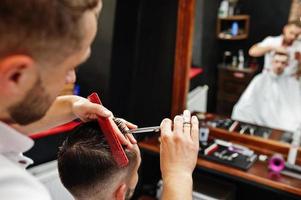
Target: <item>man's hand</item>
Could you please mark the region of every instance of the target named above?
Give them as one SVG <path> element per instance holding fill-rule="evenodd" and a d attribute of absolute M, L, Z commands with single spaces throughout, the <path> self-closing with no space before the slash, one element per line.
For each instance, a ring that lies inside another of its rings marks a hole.
<path fill-rule="evenodd" d="M 77 99 L 75 99 L 72 104 L 72 113 L 78 118 L 82 121 L 85 122 L 97 119 L 98 116 L 103 117 L 109 117 L 113 116 L 112 112 L 107 109 L 103 106 L 95 103 L 91 103 L 88 99 L 82 97 L 76 96 L 73 97 Z"/>
<path fill-rule="evenodd" d="M 293 74 L 293 78 L 294 77 L 299 80 L 301 76 L 301 65 L 299 64 L 298 68 L 296 73 Z"/>
<path fill-rule="evenodd" d="M 284 54 L 288 54 L 288 51 L 286 47 L 280 46 L 278 47 L 271 47 L 271 51 L 272 51 Z"/>
<path fill-rule="evenodd" d="M 17 124 L 14 125 L 15 128 L 24 133 L 31 134 L 50 129 L 55 127 L 69 122 L 77 118 L 78 118 L 84 122 L 90 121 L 92 120 L 96 120 L 98 116 L 103 117 L 113 117 L 113 113 L 104 107 L 104 106 L 90 102 L 88 99 L 79 96 L 71 95 L 63 95 L 65 96 L 60 96 L 56 98 L 56 99 L 44 117 L 40 120 L 34 123 L 30 124 L 26 126 L 21 126 Z M 132 135 L 128 134 L 125 136 L 122 134 L 114 123 L 114 128 L 121 143 L 131 148 L 131 145 L 136 143 L 135 139 Z M 129 129 L 136 128 L 138 127 L 131 123 L 124 120 L 124 122 Z"/>
<path fill-rule="evenodd" d="M 122 144 L 128 146 L 126 147 L 130 149 L 134 147 L 131 145 L 138 143 L 132 134 L 126 134 L 122 133 L 122 132 L 118 127 L 114 121 L 115 120 L 110 120 L 115 131 L 116 134 L 117 132 L 117 135 Z M 137 127 L 136 125 L 129 122 L 123 119 L 119 118 L 117 119 L 121 120 L 124 123 L 127 130 L 132 129 L 136 129 Z"/>
<path fill-rule="evenodd" d="M 163 181 L 163 185 L 165 190 L 163 193 L 163 199 L 191 199 L 192 191 L 192 173 L 196 165 L 199 146 L 199 134 L 198 119 L 194 116 L 190 118 L 190 111 L 184 111 L 184 115 L 175 117 L 173 122 L 168 119 L 164 119 L 161 124 L 161 133 L 160 156 L 160 163 Z"/>
<path fill-rule="evenodd" d="M 95 103 L 91 103 L 88 99 L 80 97 L 78 97 L 77 101 L 74 101 L 72 107 L 73 114 L 82 121 L 85 122 L 98 119 L 96 118 L 98 117 L 113 117 L 113 114 L 107 109 L 103 106 Z M 121 143 L 129 147 L 131 147 L 132 144 L 136 144 L 137 142 L 133 136 L 132 134 L 126 134 L 126 136 L 123 134 L 121 132 L 112 120 L 111 121 L 112 125 Z M 137 127 L 137 126 L 123 119 L 119 119 L 130 129 L 138 128 Z"/>

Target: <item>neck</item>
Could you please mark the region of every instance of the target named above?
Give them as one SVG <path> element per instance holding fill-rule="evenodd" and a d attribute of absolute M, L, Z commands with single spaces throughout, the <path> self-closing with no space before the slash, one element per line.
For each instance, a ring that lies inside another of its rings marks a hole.
<path fill-rule="evenodd" d="M 293 41 L 288 41 L 284 36 L 282 44 L 284 46 L 291 46 L 293 43 Z"/>
<path fill-rule="evenodd" d="M 1 115 L 0 113 L 0 121 L 2 121 L 2 122 L 7 124 L 10 125 L 14 123 L 15 123 L 13 119 L 12 120 L 8 113 L 4 112 L 1 112 L 0 110 Z"/>

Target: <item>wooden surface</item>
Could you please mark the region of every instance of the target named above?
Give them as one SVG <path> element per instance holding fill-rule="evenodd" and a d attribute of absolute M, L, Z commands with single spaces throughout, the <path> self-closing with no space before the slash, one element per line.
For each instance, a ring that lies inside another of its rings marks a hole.
<path fill-rule="evenodd" d="M 234 16 L 223 17 L 219 17 L 220 20 L 228 20 L 232 21 L 243 20 L 249 20 L 250 18 L 250 16 L 248 15 L 232 15 Z"/>
<path fill-rule="evenodd" d="M 186 107 L 186 100 L 188 92 L 189 84 L 189 71 L 191 66 L 192 56 L 192 46 L 194 26 L 195 8 L 195 0 L 179 0 L 178 9 L 177 35 L 176 38 L 175 61 L 174 67 L 172 95 L 172 99 L 171 118 L 178 114 L 183 112 Z"/>
<path fill-rule="evenodd" d="M 237 144 L 241 144 L 246 146 L 252 149 L 257 153 L 266 155 L 271 156 L 277 153 L 282 155 L 286 159 L 290 148 L 290 146 L 288 143 L 282 142 L 279 139 L 282 132 L 281 132 L 277 130 L 273 130 L 269 139 L 266 139 L 258 136 L 254 136 L 242 134 L 240 134 L 237 132 L 230 132 L 226 130 L 218 128 L 214 128 L 210 127 L 210 135 L 214 137 L 229 141 Z M 299 148 L 298 151 L 298 155 L 296 163 L 300 165 L 301 163 L 301 148 Z M 271 139 L 271 136 L 275 138 Z M 278 140 L 275 139 L 278 138 Z"/>
<path fill-rule="evenodd" d="M 223 17 L 219 17 L 217 20 L 217 26 L 216 33 L 218 38 L 224 40 L 240 40 L 247 39 L 249 35 L 250 17 L 249 15 L 235 15 L 233 16 Z M 242 33 L 236 36 L 230 37 L 222 37 L 221 38 L 220 33 L 223 33 L 226 29 L 231 28 L 231 24 L 228 24 L 228 26 L 225 30 L 225 27 L 223 27 L 223 23 L 226 22 L 241 22 L 244 21 L 243 26 L 242 28 L 240 24 L 240 26 L 239 29 L 244 31 Z"/>
<path fill-rule="evenodd" d="M 236 68 L 223 67 L 221 64 L 218 69 L 218 85 L 217 112 L 220 114 L 225 114 L 230 116 L 232 112 L 233 107 L 235 104 L 239 99 L 241 95 L 247 87 L 250 82 L 253 78 L 257 70 L 256 68 L 251 68 L 240 70 Z"/>
<path fill-rule="evenodd" d="M 282 175 L 278 177 L 275 177 L 269 174 L 267 167 L 267 163 L 259 161 L 256 161 L 254 165 L 247 171 L 240 170 L 220 164 L 209 161 L 199 158 L 197 162 L 198 167 L 204 168 L 229 175 L 244 180 L 253 182 L 264 185 L 270 187 L 274 189 L 280 190 L 297 195 L 301 196 L 301 180 L 296 179 Z M 158 137 L 153 137 L 155 138 L 150 138 L 146 140 L 139 143 L 140 148 L 146 150 L 156 153 L 159 153 L 159 146 Z"/>

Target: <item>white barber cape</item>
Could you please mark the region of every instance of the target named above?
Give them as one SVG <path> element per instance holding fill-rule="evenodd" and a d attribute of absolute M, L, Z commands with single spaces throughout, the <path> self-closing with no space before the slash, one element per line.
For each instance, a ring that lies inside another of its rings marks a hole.
<path fill-rule="evenodd" d="M 0 199 L 7 200 L 51 200 L 50 196 L 46 188 L 31 175 L 25 169 L 28 165 L 32 163 L 32 160 L 22 155 L 22 153 L 30 149 L 33 145 L 33 141 L 29 138 L 16 131 L 0 121 Z"/>
<path fill-rule="evenodd" d="M 247 122 L 259 125 L 291 131 L 295 131 L 301 123 L 301 89 L 300 82 L 293 77 L 284 75 L 276 76 L 273 72 L 265 71 L 255 77 L 248 86 L 233 109 L 232 118 L 236 120 Z"/>

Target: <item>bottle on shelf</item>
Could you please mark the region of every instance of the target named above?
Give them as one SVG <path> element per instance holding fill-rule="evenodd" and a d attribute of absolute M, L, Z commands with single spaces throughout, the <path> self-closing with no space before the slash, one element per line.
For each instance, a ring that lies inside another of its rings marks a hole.
<path fill-rule="evenodd" d="M 233 22 L 231 26 L 231 35 L 233 36 L 237 36 L 239 32 L 239 26 L 237 22 Z"/>
<path fill-rule="evenodd" d="M 219 17 L 226 17 L 228 16 L 229 8 L 229 4 L 228 0 L 223 0 L 220 5 L 219 7 L 218 14 Z"/>
<path fill-rule="evenodd" d="M 230 55 L 232 55 L 231 51 L 225 51 L 224 54 L 223 61 L 223 65 L 226 67 L 230 66 L 232 61 L 232 56 Z"/>
<path fill-rule="evenodd" d="M 300 125 L 294 133 L 293 138 L 293 140 L 291 144 L 290 150 L 289 150 L 287 162 L 290 164 L 294 165 L 297 157 L 298 149 L 300 145 L 301 129 L 301 123 Z"/>
<path fill-rule="evenodd" d="M 232 59 L 232 68 L 236 68 L 238 63 L 237 62 L 237 56 L 233 56 Z"/>
<path fill-rule="evenodd" d="M 242 49 L 241 48 L 238 52 L 238 67 L 239 69 L 243 69 L 244 68 L 244 64 L 245 60 L 244 57 L 244 53 Z"/>
<path fill-rule="evenodd" d="M 229 2 L 228 16 L 232 16 L 236 14 L 235 12 L 237 3 L 238 3 L 238 0 L 228 0 Z"/>

